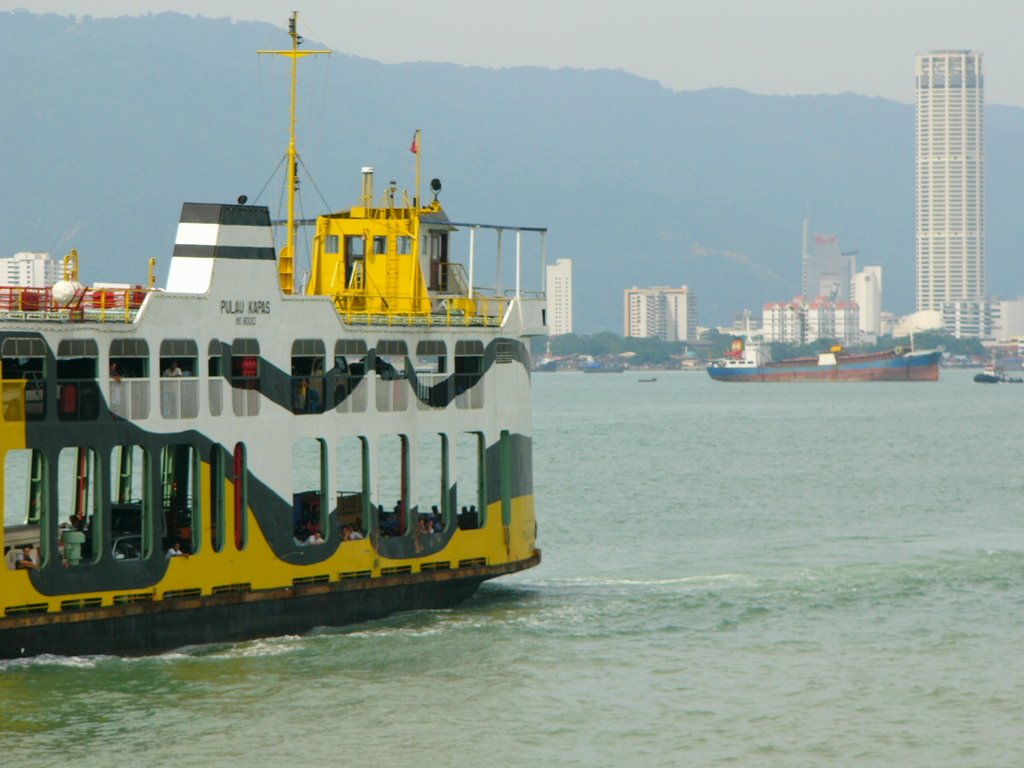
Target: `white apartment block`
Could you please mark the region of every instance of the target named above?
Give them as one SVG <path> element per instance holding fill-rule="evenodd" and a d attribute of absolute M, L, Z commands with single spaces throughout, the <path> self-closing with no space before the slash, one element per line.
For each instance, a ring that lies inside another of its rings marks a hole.
<path fill-rule="evenodd" d="M 852 298 L 859 308 L 859 329 L 862 334 L 876 337 L 882 335 L 882 270 L 880 266 L 866 266 L 854 276 Z"/>
<path fill-rule="evenodd" d="M 22 287 L 44 287 L 51 286 L 61 278 L 61 269 L 59 264 L 49 257 L 49 253 L 21 252 L 10 258 L 0 258 L 0 285 Z"/>
<path fill-rule="evenodd" d="M 624 291 L 624 336 L 629 337 L 653 337 L 668 341 L 689 341 L 697 338 L 697 297 L 685 286 L 678 288 L 663 287 L 643 288 L 634 287 Z"/>
<path fill-rule="evenodd" d="M 573 333 L 572 280 L 572 259 L 558 259 L 554 264 L 546 266 L 547 323 L 549 330 L 549 335 L 554 336 Z"/>
<path fill-rule="evenodd" d="M 953 316 L 966 317 L 972 313 L 969 307 L 943 309 L 944 304 L 966 302 L 973 305 L 985 299 L 985 269 L 983 95 L 982 54 L 964 50 L 949 50 L 918 54 L 916 60 L 916 310 L 934 310 L 949 315 L 951 324 L 960 326 Z M 966 329 L 972 323 L 968 321 L 961 326 Z"/>
<path fill-rule="evenodd" d="M 822 338 L 838 340 L 844 344 L 856 344 L 859 340 L 859 310 L 856 302 L 832 302 L 820 296 L 809 304 L 802 295 L 789 302 L 770 302 L 763 305 L 762 326 L 763 341 L 808 344 Z"/>

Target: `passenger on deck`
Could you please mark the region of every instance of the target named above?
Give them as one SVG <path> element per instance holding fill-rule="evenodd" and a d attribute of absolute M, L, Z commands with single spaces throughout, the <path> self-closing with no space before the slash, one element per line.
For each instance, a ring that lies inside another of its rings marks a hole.
<path fill-rule="evenodd" d="M 24 545 L 15 560 L 15 570 L 37 570 L 39 566 L 38 557 L 32 545 Z"/>
<path fill-rule="evenodd" d="M 442 516 L 437 505 L 433 505 L 431 513 L 431 520 L 434 533 L 440 533 L 444 528 Z"/>
<path fill-rule="evenodd" d="M 182 556 L 187 557 L 187 554 L 181 549 L 181 545 L 179 540 L 175 540 L 171 547 L 167 551 L 166 555 L 167 559 L 175 557 Z"/>
<path fill-rule="evenodd" d="M 347 523 L 343 528 L 343 540 L 347 541 L 362 540 L 364 537 L 361 531 L 355 526 Z"/>
<path fill-rule="evenodd" d="M 307 537 L 304 543 L 307 545 L 312 545 L 325 543 L 322 536 L 319 532 L 314 530 Z"/>
<path fill-rule="evenodd" d="M 163 376 L 168 377 L 179 377 L 183 376 L 183 372 L 179 365 L 178 360 L 173 360 L 170 365 L 168 369 L 163 372 Z"/>

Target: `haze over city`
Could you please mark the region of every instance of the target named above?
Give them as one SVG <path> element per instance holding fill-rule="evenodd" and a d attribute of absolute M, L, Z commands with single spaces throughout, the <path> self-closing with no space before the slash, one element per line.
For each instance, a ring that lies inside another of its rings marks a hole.
<path fill-rule="evenodd" d="M 756 0 L 644 0 L 626 5 L 608 0 L 519 0 L 512 2 L 449 0 L 439 3 L 398 0 L 385 4 L 336 3 L 331 0 L 213 0 L 0 0 L 0 8 L 103 17 L 165 12 L 270 22 L 283 27 L 291 10 L 299 10 L 301 33 L 341 51 L 387 63 L 427 61 L 486 67 L 534 66 L 550 68 L 619 69 L 656 81 L 675 91 L 731 86 L 759 94 L 783 95 L 856 93 L 909 103 L 913 101 L 913 57 L 916 52 L 944 48 L 969 48 L 984 53 L 989 76 L 986 88 L 986 103 L 1024 106 L 1024 48 L 1019 43 L 1019 30 L 1024 27 L 1024 4 L 1013 0 L 989 0 L 966 7 L 955 0 L 783 0 L 767 3 Z"/>

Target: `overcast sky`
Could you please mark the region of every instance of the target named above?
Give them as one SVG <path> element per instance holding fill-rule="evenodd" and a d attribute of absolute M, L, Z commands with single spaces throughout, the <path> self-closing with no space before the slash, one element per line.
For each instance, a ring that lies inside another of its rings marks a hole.
<path fill-rule="evenodd" d="M 860 93 L 906 102 L 914 101 L 914 53 L 938 49 L 972 49 L 985 54 L 986 102 L 1024 106 L 1024 0 L 683 0 L 391 0 L 371 2 L 343 0 L 0 0 L 0 11 L 23 7 L 32 11 L 101 16 L 138 15 L 162 10 L 218 18 L 267 21 L 283 27 L 291 10 L 300 10 L 300 33 L 338 50 L 385 62 L 438 61 L 489 67 L 533 66 L 623 69 L 679 91 L 726 85 L 764 94 Z"/>

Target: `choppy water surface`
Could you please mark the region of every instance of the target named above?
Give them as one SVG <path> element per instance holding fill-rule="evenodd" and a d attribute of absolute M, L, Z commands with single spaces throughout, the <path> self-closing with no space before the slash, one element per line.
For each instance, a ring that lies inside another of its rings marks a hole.
<path fill-rule="evenodd" d="M 472 601 L 453 611 L 408 614 L 370 625 L 236 645 L 207 646 L 149 658 L 47 658 L 0 664 L 0 745 L 9 764 L 100 766 L 123 763 L 176 766 L 222 764 L 394 765 L 725 766 L 1018 766 L 1024 729 L 1024 526 L 1021 465 L 1023 385 L 976 386 L 965 372 L 945 372 L 939 384 L 721 385 L 700 374 L 662 374 L 652 383 L 638 383 L 638 375 L 535 374 L 535 475 L 544 563 L 539 569 L 486 585 Z"/>

